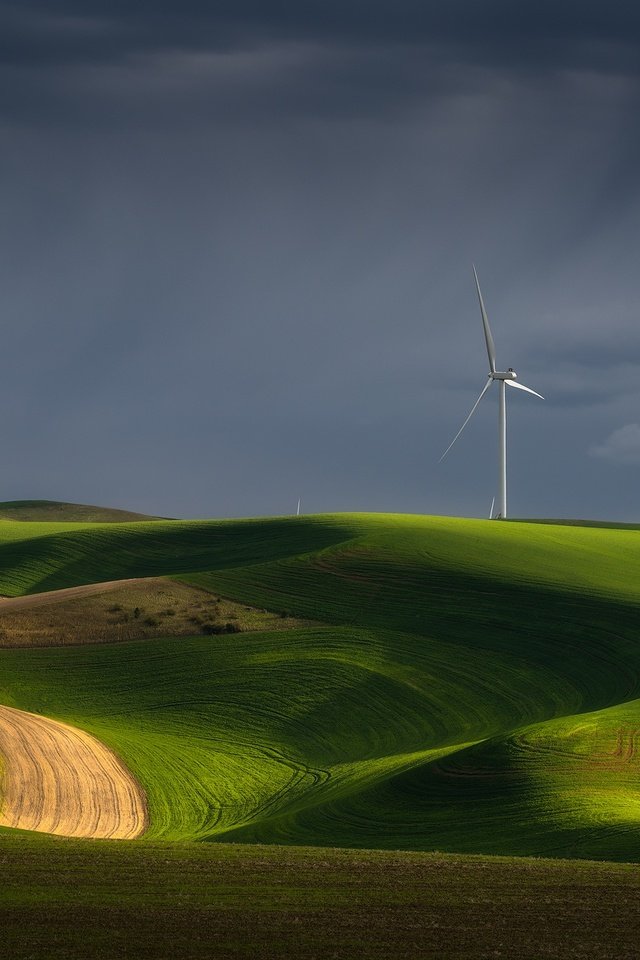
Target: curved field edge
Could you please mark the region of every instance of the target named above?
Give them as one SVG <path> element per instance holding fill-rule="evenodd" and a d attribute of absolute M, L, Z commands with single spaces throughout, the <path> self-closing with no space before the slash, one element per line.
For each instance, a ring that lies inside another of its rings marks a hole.
<path fill-rule="evenodd" d="M 0 794 L 0 826 L 78 837 L 118 839 L 132 839 L 143 835 L 148 821 L 146 800 L 140 786 L 113 751 L 84 731 L 48 718 L 5 706 L 0 706 L 0 753 L 2 757 L 2 776 Z"/>
<path fill-rule="evenodd" d="M 640 861 L 640 794 L 638 786 L 640 767 L 637 744 L 640 734 L 640 700 L 605 710 L 555 719 L 522 728 L 505 737 L 494 738 L 447 753 L 402 772 L 310 808 L 287 811 L 276 817 L 240 828 L 229 836 L 240 842 L 303 844 L 347 845 L 365 848 L 377 837 L 386 849 L 436 849 L 442 852 L 506 854 L 517 856 L 550 856 Z"/>
<path fill-rule="evenodd" d="M 0 523 L 0 594 L 15 596 L 98 582 L 142 577 L 167 576 L 274 560 L 318 550 L 353 536 L 353 522 L 340 522 L 330 517 L 321 517 L 313 521 L 301 518 L 277 518 L 261 520 L 213 521 L 144 521 L 132 523 Z"/>
<path fill-rule="evenodd" d="M 46 582 L 96 571 L 101 563 L 124 571 L 128 564 L 165 563 L 165 570 L 242 601 L 335 624 L 321 629 L 220 640 L 167 641 L 118 649 L 118 659 L 102 659 L 93 651 L 46 651 L 29 651 L 23 662 L 0 657 L 0 698 L 13 697 L 21 706 L 78 723 L 112 745 L 137 773 L 149 793 L 152 831 L 155 836 L 264 838 L 371 846 L 391 845 L 461 849 L 573 850 L 581 837 L 581 855 L 635 856 L 623 842 L 630 820 L 608 822 L 606 802 L 596 837 L 582 803 L 574 832 L 566 830 L 552 803 L 580 791 L 581 779 L 568 771 L 543 790 L 546 762 L 527 766 L 528 788 L 501 806 L 483 790 L 491 777 L 457 775 L 453 795 L 466 815 L 446 819 L 453 791 L 442 788 L 443 773 L 483 749 L 507 770 L 502 782 L 515 783 L 511 738 L 533 724 L 603 710 L 639 698 L 638 604 L 638 533 L 574 528 L 535 528 L 530 525 L 362 515 L 285 521 L 169 525 L 155 541 L 143 525 L 73 536 L 74 562 L 49 574 Z M 52 549 L 49 535 L 39 537 L 38 564 Z M 62 549 L 69 531 L 54 534 L 55 550 Z M 396 820 L 404 816 L 411 828 L 400 837 Z M 597 752 L 597 737 L 587 738 L 586 754 Z"/>
<path fill-rule="evenodd" d="M 166 636 L 191 636 L 195 633 L 209 635 L 242 632 L 248 630 L 282 630 L 314 625 L 308 622 L 228 600 L 188 583 L 164 577 L 157 577 L 96 583 L 9 598 L 0 598 L 0 648 L 61 646 L 96 643 L 115 643 Z"/>
<path fill-rule="evenodd" d="M 631 817 L 604 832 L 609 841 L 596 849 L 589 844 L 589 804 L 580 800 L 583 787 L 574 768 L 557 777 L 545 794 L 535 784 L 550 771 L 546 763 L 516 769 L 502 731 L 515 730 L 507 742 L 526 742 L 536 717 L 559 717 L 546 722 L 555 742 L 565 725 L 593 726 L 595 717 L 562 718 L 567 706 L 580 704 L 580 693 L 551 671 L 535 674 L 525 659 L 503 657 L 498 661 L 456 646 L 417 650 L 414 637 L 325 628 L 282 634 L 243 635 L 240 643 L 204 638 L 72 650 L 4 651 L 1 661 L 9 688 L 25 682 L 31 709 L 55 711 L 107 742 L 137 775 L 148 793 L 151 820 L 149 835 L 177 839 L 190 837 L 371 847 L 560 853 L 569 840 L 576 855 L 636 856 L 636 848 L 627 841 L 637 826 Z M 488 771 L 479 777 L 477 751 L 484 752 Z M 580 830 L 587 839 L 579 852 L 573 848 Z M 571 817 L 575 831 L 568 839 L 565 825 Z M 486 740 L 476 747 L 467 747 L 470 738 Z M 637 703 L 625 707 L 633 717 Z M 582 802 L 584 816 L 574 816 Z M 592 747 L 586 737 L 587 761 Z"/>
<path fill-rule="evenodd" d="M 214 521 L 144 521 L 132 523 L 37 523 L 5 522 L 0 525 L 0 592 L 10 596 L 108 580 L 134 577 L 187 575 L 299 559 L 307 554 L 314 573 L 313 557 L 350 540 L 356 550 L 352 562 L 358 567 L 369 558 L 375 562 L 363 575 L 376 583 L 375 553 L 392 551 L 397 564 L 498 583 L 504 586 L 524 584 L 566 593 L 591 591 L 602 597 L 638 602 L 640 565 L 639 531 L 568 526 L 537 525 L 524 522 L 499 523 L 452 518 L 378 514 L 341 514 L 315 516 Z M 337 550 L 345 575 L 349 575 L 349 549 Z"/>

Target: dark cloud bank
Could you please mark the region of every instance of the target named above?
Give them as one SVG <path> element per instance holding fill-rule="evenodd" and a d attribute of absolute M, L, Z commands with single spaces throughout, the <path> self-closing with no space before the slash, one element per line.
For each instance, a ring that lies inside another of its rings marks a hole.
<path fill-rule="evenodd" d="M 241 515 L 292 511 L 299 495 L 308 511 L 366 509 L 486 515 L 496 484 L 496 397 L 489 397 L 443 465 L 436 462 L 484 383 L 486 363 L 470 265 L 477 263 L 501 361 L 548 398 L 510 397 L 510 507 L 513 515 L 640 519 L 637 490 L 640 458 L 639 94 L 640 9 L 621 3 L 208 3 L 28 2 L 0 4 L 1 255 L 4 349 L 1 499 L 43 497 L 101 502 L 170 515 Z"/>

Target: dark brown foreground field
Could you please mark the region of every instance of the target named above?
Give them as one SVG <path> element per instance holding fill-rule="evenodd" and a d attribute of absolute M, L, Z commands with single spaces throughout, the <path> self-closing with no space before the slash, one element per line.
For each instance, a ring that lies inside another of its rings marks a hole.
<path fill-rule="evenodd" d="M 534 960 L 635 960 L 640 953 L 640 872 L 636 866 L 581 861 L 525 860 L 405 853 L 205 844 L 164 844 L 76 841 L 2 833 L 0 837 L 0 956 L 17 960 L 100 960 L 186 958 L 340 958 L 430 958 Z"/>

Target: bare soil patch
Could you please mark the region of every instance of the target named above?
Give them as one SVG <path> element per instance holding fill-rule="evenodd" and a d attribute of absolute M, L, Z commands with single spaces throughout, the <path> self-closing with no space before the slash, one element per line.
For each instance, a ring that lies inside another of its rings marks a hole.
<path fill-rule="evenodd" d="M 2 789 L 0 795 L 0 825 L 73 837 L 113 839 L 132 839 L 141 835 L 147 827 L 146 801 L 141 787 L 113 752 L 91 735 L 63 723 L 5 706 L 0 706 L 0 750 L 3 760 Z"/>
<path fill-rule="evenodd" d="M 41 646 L 55 646 L 91 643 L 111 643 L 165 636 L 193 636 L 199 634 L 231 634 L 248 630 L 292 629 L 312 623 L 254 608 L 214 595 L 201 588 L 162 578 L 143 578 L 91 584 L 21 597 L 0 599 L 0 647 Z"/>

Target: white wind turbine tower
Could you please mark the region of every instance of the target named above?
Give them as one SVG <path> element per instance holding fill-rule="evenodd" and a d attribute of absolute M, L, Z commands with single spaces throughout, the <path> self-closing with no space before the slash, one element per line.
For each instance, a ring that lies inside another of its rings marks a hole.
<path fill-rule="evenodd" d="M 517 375 L 511 367 L 506 371 L 498 371 L 496 367 L 496 355 L 494 343 L 480 288 L 478 276 L 474 265 L 473 270 L 482 318 L 489 363 L 489 368 L 488 380 L 462 426 L 440 459 L 442 461 L 461 434 L 474 413 L 483 397 L 495 380 L 499 385 L 499 474 L 498 517 L 503 519 L 507 518 L 507 472 L 506 467 L 507 459 L 506 436 L 506 385 L 526 391 L 544 400 L 543 396 L 528 387 L 516 381 Z M 491 512 L 493 516 L 493 503 Z"/>

